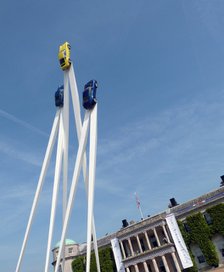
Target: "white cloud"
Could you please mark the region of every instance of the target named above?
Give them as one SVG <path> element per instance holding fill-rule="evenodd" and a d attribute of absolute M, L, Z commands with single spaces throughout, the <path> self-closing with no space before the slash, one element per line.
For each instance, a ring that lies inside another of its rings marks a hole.
<path fill-rule="evenodd" d="M 8 143 L 4 141 L 1 140 L 0 143 L 0 152 L 7 156 L 9 156 L 12 158 L 25 162 L 34 166 L 38 166 L 38 168 L 41 164 L 41 160 L 38 154 L 35 154 L 31 152 L 27 152 L 23 151 L 17 147 L 13 147 L 12 144 L 13 143 Z"/>
<path fill-rule="evenodd" d="M 49 135 L 43 131 L 22 120 L 11 114 L 1 109 L 0 110 L 0 116 L 4 117 L 4 118 L 9 120 L 29 130 L 45 137 L 48 137 Z"/>
<path fill-rule="evenodd" d="M 123 203 L 125 210 L 129 213 L 128 205 L 124 205 L 124 198 L 128 202 L 135 191 L 141 194 L 143 204 L 148 213 L 159 211 L 166 209 L 169 199 L 174 196 L 177 196 L 179 200 L 191 198 L 203 192 L 201 185 L 204 184 L 204 190 L 211 190 L 214 186 L 210 179 L 212 175 L 215 182 L 215 175 L 219 175 L 219 169 L 222 169 L 222 155 L 217 153 L 224 148 L 223 138 L 224 132 L 224 123 L 223 125 L 224 113 L 222 104 L 223 98 L 223 92 L 217 92 L 217 97 L 213 97 L 212 93 L 202 97 L 198 97 L 193 101 L 189 101 L 175 107 L 165 110 L 154 116 L 149 117 L 129 123 L 110 135 L 110 139 L 99 141 L 99 153 L 97 167 L 97 171 L 96 190 L 102 190 L 108 197 L 113 197 L 114 204 L 108 199 L 108 206 L 113 206 L 111 213 L 113 218 L 113 209 L 121 216 L 126 212 L 116 209 L 118 203 Z M 149 194 L 153 191 L 153 195 Z"/>

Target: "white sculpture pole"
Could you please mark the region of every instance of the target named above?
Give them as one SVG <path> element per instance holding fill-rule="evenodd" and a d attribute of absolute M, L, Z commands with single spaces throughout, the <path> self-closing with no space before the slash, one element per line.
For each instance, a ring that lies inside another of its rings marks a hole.
<path fill-rule="evenodd" d="M 90 272 L 91 247 L 92 222 L 93 218 L 94 193 L 95 182 L 96 164 L 96 159 L 97 139 L 97 103 L 92 110 L 91 112 L 90 125 L 90 141 L 89 162 L 89 176 L 88 197 L 88 208 L 87 229 L 87 255 L 86 272 Z"/>
<path fill-rule="evenodd" d="M 64 77 L 64 105 L 62 109 L 63 127 L 63 131 L 64 135 L 63 140 L 64 138 L 63 147 L 64 152 L 63 161 L 63 220 L 64 220 L 67 204 L 67 190 L 68 170 L 68 153 L 69 133 L 69 81 L 68 76 L 66 71 L 65 70 Z"/>
<path fill-rule="evenodd" d="M 59 133 L 57 151 L 55 169 L 54 184 L 53 188 L 52 201 L 51 210 L 50 221 L 48 239 L 46 255 L 45 268 L 44 272 L 48 272 L 49 270 L 50 257 L 52 240 L 54 228 L 56 209 L 58 194 L 60 179 L 61 168 L 63 151 L 63 139 L 64 135 L 62 123 L 62 114 L 61 112 L 60 120 Z"/>
<path fill-rule="evenodd" d="M 24 253 L 29 235 L 33 220 L 39 198 L 45 178 L 46 174 L 49 164 L 53 148 L 57 134 L 58 130 L 59 122 L 59 117 L 61 110 L 59 109 L 56 113 L 53 124 L 48 144 L 46 151 L 44 160 L 42 166 L 41 172 L 39 178 L 37 187 L 32 206 L 27 226 L 22 246 L 21 250 L 16 269 L 16 272 L 19 272 Z"/>
<path fill-rule="evenodd" d="M 80 140 L 80 137 L 82 125 L 81 119 L 80 108 L 79 98 L 76 80 L 73 65 L 72 63 L 68 73 L 69 77 L 69 81 L 71 90 L 71 94 L 73 105 L 74 114 L 75 118 L 77 135 L 78 141 Z M 93 238 L 94 248 L 96 259 L 97 271 L 100 272 L 100 266 L 98 250 L 96 232 L 94 219 L 94 215 L 93 214 L 92 221 L 92 232 Z M 83 173 L 85 184 L 87 196 L 87 200 L 88 198 L 88 186 L 89 180 L 88 182 L 87 163 L 86 153 L 85 151 L 83 158 Z"/>
<path fill-rule="evenodd" d="M 67 206 L 67 195 L 68 171 L 68 156 L 69 136 L 69 80 L 68 75 L 66 70 L 64 73 L 64 105 L 62 110 L 63 124 L 63 129 L 64 135 L 63 140 L 63 152 L 64 150 L 63 157 L 63 222 L 64 224 L 64 220 Z M 65 249 L 64 244 L 65 246 L 65 241 L 61 241 L 63 248 L 62 253 L 63 251 L 62 258 L 62 271 L 64 270 L 65 256 Z"/>
<path fill-rule="evenodd" d="M 83 160 L 83 156 L 85 151 L 87 139 L 89 124 L 89 115 L 90 115 L 89 111 L 87 111 L 84 119 L 83 126 L 81 134 L 79 146 L 73 175 L 71 187 L 69 195 L 67 207 L 61 237 L 60 241 L 64 241 L 66 236 L 67 229 L 70 218 L 72 208 L 76 191 L 77 187 L 78 180 L 81 168 L 81 165 Z M 60 245 L 55 268 L 55 271 L 58 271 L 62 254 L 63 244 L 62 246 L 62 242 Z"/>

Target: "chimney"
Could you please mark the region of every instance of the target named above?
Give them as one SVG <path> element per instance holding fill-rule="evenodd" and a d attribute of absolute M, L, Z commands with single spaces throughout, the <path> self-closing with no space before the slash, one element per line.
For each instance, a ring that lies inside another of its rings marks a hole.
<path fill-rule="evenodd" d="M 219 177 L 221 178 L 221 179 L 220 186 L 220 187 L 224 186 L 224 175 L 223 175 Z"/>
<path fill-rule="evenodd" d="M 129 225 L 126 219 L 123 219 L 122 222 L 122 227 L 124 228 L 128 226 Z"/>
<path fill-rule="evenodd" d="M 180 205 L 176 202 L 175 198 L 172 198 L 170 199 L 171 207 L 176 207 L 174 206 Z"/>

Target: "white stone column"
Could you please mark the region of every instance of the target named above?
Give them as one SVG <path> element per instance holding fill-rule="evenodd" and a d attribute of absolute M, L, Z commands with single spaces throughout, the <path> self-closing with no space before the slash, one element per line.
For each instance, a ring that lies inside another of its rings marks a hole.
<path fill-rule="evenodd" d="M 157 241 L 158 246 L 162 246 L 161 245 L 159 238 L 157 234 L 156 228 L 154 228 L 153 231 Z"/>
<path fill-rule="evenodd" d="M 152 261 L 155 272 L 159 272 L 159 269 L 157 263 L 155 259 L 152 259 Z"/>
<path fill-rule="evenodd" d="M 152 249 L 148 236 L 147 232 L 144 232 L 147 243 L 149 250 L 151 250 Z"/>
<path fill-rule="evenodd" d="M 128 266 L 126 269 L 126 272 L 130 272 L 130 270 Z"/>
<path fill-rule="evenodd" d="M 149 272 L 148 266 L 146 262 L 143 262 L 144 267 L 145 271 L 145 272 Z"/>
<path fill-rule="evenodd" d="M 136 235 L 136 237 L 138 245 L 140 252 L 141 254 L 143 252 L 140 241 L 138 235 Z"/>
<path fill-rule="evenodd" d="M 181 272 L 181 269 L 175 254 L 176 253 L 172 252 L 171 255 L 173 259 L 177 272 Z"/>
<path fill-rule="evenodd" d="M 131 239 L 129 237 L 128 239 L 128 243 L 130 248 L 131 254 L 133 257 L 134 255 L 134 253 L 133 248 L 131 243 Z"/>
<path fill-rule="evenodd" d="M 170 272 L 170 270 L 165 256 L 162 256 L 162 260 L 166 270 L 166 272 Z"/>
<path fill-rule="evenodd" d="M 164 225 L 161 227 L 163 227 L 163 231 L 168 242 L 169 244 L 171 242 L 169 238 L 168 234 Z"/>
<path fill-rule="evenodd" d="M 139 272 L 139 269 L 137 264 L 134 265 L 135 269 L 135 272 Z"/>
<path fill-rule="evenodd" d="M 126 258 L 126 256 L 124 248 L 123 241 L 120 241 L 121 250 L 123 255 L 123 258 Z"/>

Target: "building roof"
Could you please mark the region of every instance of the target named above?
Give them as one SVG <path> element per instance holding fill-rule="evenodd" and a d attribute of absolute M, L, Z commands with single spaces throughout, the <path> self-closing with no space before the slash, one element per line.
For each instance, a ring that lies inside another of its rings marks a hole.
<path fill-rule="evenodd" d="M 76 242 L 75 241 L 70 239 L 66 239 L 65 242 L 66 247 L 68 245 L 73 245 L 78 243 Z M 58 241 L 54 248 L 56 248 L 60 247 L 60 245 L 61 241 Z"/>

